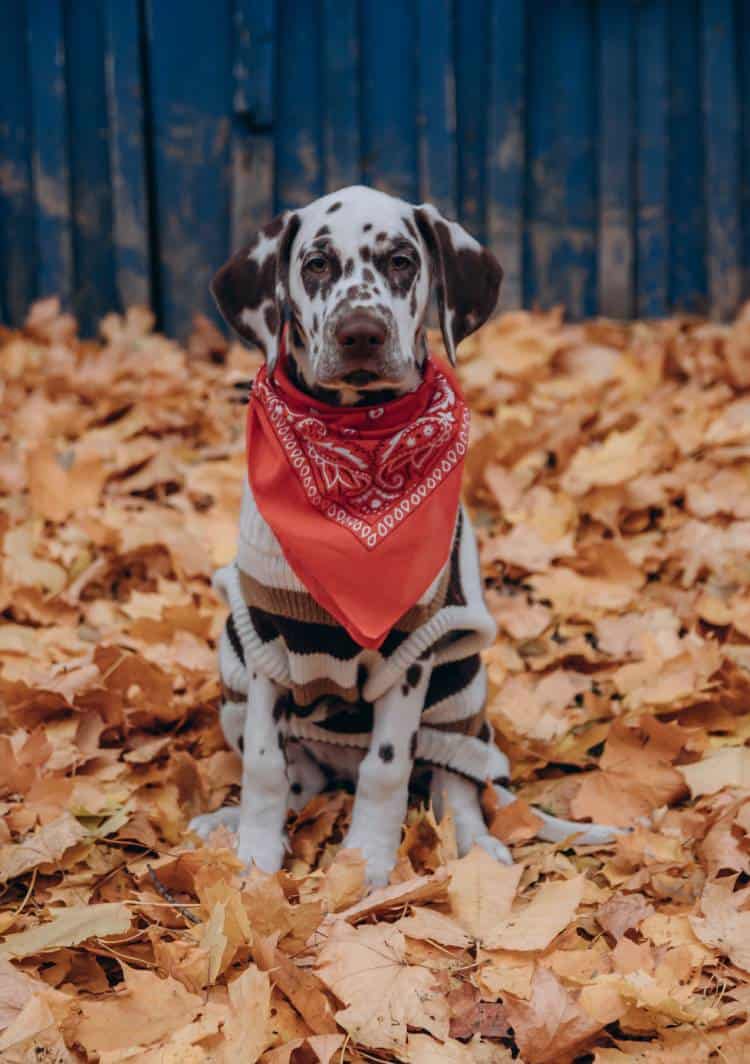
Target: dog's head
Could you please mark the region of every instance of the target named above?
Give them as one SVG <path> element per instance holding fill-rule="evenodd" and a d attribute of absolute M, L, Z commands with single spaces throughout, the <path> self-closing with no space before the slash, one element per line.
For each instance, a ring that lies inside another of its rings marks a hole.
<path fill-rule="evenodd" d="M 286 212 L 261 230 L 253 242 L 236 253 L 216 274 L 211 289 L 224 318 L 244 339 L 263 348 L 270 368 L 275 363 L 283 323 L 289 322 L 288 349 L 304 386 L 332 402 L 366 401 L 368 391 L 403 393 L 417 386 L 426 354 L 425 321 L 432 282 L 436 289 L 441 327 L 448 356 L 454 362 L 457 344 L 487 320 L 496 303 L 503 272 L 495 258 L 457 224 L 446 220 L 431 204 L 416 206 L 364 186 L 351 186 L 317 200 L 302 209 Z"/>

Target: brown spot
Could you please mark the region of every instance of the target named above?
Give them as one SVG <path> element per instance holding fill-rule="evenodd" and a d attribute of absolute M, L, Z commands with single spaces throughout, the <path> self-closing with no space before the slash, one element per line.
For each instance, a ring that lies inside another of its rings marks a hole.
<path fill-rule="evenodd" d="M 384 743 L 379 747 L 378 754 L 383 762 L 388 763 L 392 761 L 394 757 L 394 749 L 392 743 Z"/>
<path fill-rule="evenodd" d="M 364 280 L 370 283 L 374 283 L 376 279 L 373 271 L 368 267 L 364 267 L 362 275 Z"/>
<path fill-rule="evenodd" d="M 414 760 L 416 754 L 418 739 L 418 731 L 415 730 L 412 734 L 410 742 L 410 747 L 409 752 L 411 760 Z"/>
<path fill-rule="evenodd" d="M 372 255 L 370 247 L 366 245 L 364 245 L 359 248 L 359 252 L 361 259 L 365 262 L 370 262 Z"/>
<path fill-rule="evenodd" d="M 371 230 L 372 228 L 372 223 L 368 223 L 363 226 L 363 232 L 367 232 Z"/>
<path fill-rule="evenodd" d="M 315 238 L 317 238 L 331 234 L 330 233 L 330 228 L 326 225 L 322 225 L 319 229 L 315 234 Z"/>
<path fill-rule="evenodd" d="M 349 278 L 352 274 L 354 269 L 354 260 L 351 258 L 347 258 L 344 268 L 344 276 Z"/>
<path fill-rule="evenodd" d="M 342 205 L 342 201 L 337 201 L 326 210 L 326 214 L 331 214 L 338 210 Z"/>
<path fill-rule="evenodd" d="M 408 217 L 403 217 L 402 220 L 408 232 L 412 235 L 414 239 L 418 239 L 418 235 L 416 230 L 414 226 Z"/>
<path fill-rule="evenodd" d="M 495 307 L 503 274 L 502 268 L 492 254 L 481 248 L 465 247 L 458 249 L 454 245 L 448 225 L 442 218 L 433 221 L 425 211 L 416 209 L 415 221 L 431 255 L 435 274 L 439 313 L 446 346 L 455 345 L 485 322 Z M 451 336 L 447 336 L 447 308 L 453 311 Z"/>
<path fill-rule="evenodd" d="M 422 675 L 422 667 L 415 663 L 408 667 L 406 674 L 406 680 L 411 688 L 415 688 L 418 684 Z"/>
<path fill-rule="evenodd" d="M 387 239 L 387 235 L 386 232 L 382 231 L 376 235 L 376 240 L 377 242 L 381 242 Z"/>

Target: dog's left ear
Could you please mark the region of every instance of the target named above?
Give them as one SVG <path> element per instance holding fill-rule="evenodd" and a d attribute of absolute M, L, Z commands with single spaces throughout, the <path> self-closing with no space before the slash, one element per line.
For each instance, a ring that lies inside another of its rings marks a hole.
<path fill-rule="evenodd" d="M 458 224 L 445 219 L 432 204 L 423 204 L 414 208 L 415 222 L 431 256 L 437 296 L 440 323 L 445 346 L 452 365 L 456 360 L 456 349 L 460 341 L 480 327 L 488 318 L 496 305 L 503 274 L 502 268 L 493 255 L 485 249 Z"/>
<path fill-rule="evenodd" d="M 247 342 L 263 349 L 270 372 L 276 362 L 288 295 L 288 277 L 291 246 L 300 226 L 299 212 L 287 211 L 262 228 L 252 242 L 238 251 L 218 270 L 211 283 L 211 291 L 221 313 L 229 325 Z"/>

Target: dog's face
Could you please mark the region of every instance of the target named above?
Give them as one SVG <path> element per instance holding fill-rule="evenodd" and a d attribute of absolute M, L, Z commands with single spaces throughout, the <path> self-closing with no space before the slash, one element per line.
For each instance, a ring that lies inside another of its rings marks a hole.
<path fill-rule="evenodd" d="M 356 185 L 316 200 L 307 207 L 276 218 L 218 272 L 211 287 L 223 316 L 244 338 L 264 348 L 270 368 L 277 358 L 281 328 L 289 321 L 287 348 L 304 386 L 332 402 L 365 402 L 371 392 L 400 394 L 417 386 L 426 355 L 425 322 L 432 281 L 436 286 L 442 331 L 449 356 L 454 362 L 456 345 L 485 321 L 496 304 L 502 272 L 496 260 L 458 225 L 447 221 L 430 205 L 415 206 L 370 188 Z"/>

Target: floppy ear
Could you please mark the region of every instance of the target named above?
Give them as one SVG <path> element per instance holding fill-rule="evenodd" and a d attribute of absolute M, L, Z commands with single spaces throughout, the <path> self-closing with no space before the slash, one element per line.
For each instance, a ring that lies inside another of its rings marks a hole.
<path fill-rule="evenodd" d="M 452 364 L 456 362 L 456 349 L 461 340 L 476 330 L 488 319 L 497 302 L 503 271 L 497 260 L 459 225 L 444 218 L 432 204 L 422 204 L 414 209 L 415 222 L 431 256 L 441 328 L 446 349 Z"/>
<path fill-rule="evenodd" d="M 254 240 L 234 254 L 218 271 L 211 282 L 211 292 L 224 319 L 246 341 L 263 349 L 269 369 L 273 368 L 277 357 L 281 330 L 286 313 L 290 248 L 300 225 L 299 213 L 287 211 L 262 228 Z"/>

